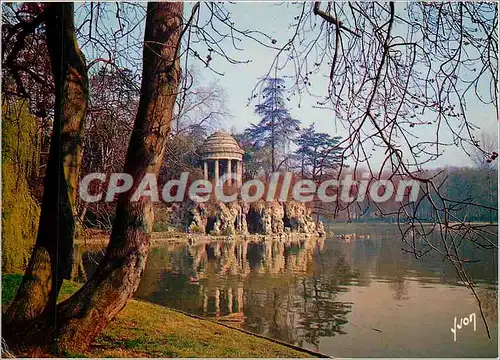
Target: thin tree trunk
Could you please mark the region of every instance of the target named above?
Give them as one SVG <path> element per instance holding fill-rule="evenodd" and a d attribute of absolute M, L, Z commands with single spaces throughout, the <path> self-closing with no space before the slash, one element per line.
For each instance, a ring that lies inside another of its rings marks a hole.
<path fill-rule="evenodd" d="M 271 134 L 272 139 L 272 143 L 271 141 L 272 147 L 272 155 L 271 153 L 272 160 L 271 158 L 272 166 L 272 173 L 276 172 L 275 171 L 275 132 L 274 125 L 274 121 L 273 119 L 272 132 L 272 136 Z"/>
<path fill-rule="evenodd" d="M 4 331 L 9 332 L 15 325 L 35 318 L 45 312 L 55 311 L 56 301 L 63 279 L 71 276 L 71 269 L 74 227 L 74 214 L 83 137 L 84 121 L 87 109 L 88 91 L 88 81 L 85 61 L 76 41 L 73 17 L 73 3 L 46 4 L 46 27 L 47 41 L 55 83 L 56 93 L 55 115 L 49 156 L 44 185 L 44 189 L 39 226 L 36 241 L 31 258 L 19 289 L 14 300 L 2 318 Z"/>
<path fill-rule="evenodd" d="M 58 324 L 56 336 L 58 340 L 58 350 L 83 351 L 126 304 L 138 287 L 146 262 L 150 241 L 153 219 L 153 211 L 151 199 L 146 197 L 134 202 L 129 201 L 146 173 L 158 174 L 162 162 L 165 144 L 169 132 L 178 89 L 181 71 L 178 57 L 182 23 L 183 4 L 171 2 L 148 3 L 143 56 L 143 72 L 140 103 L 123 171 L 132 175 L 134 184 L 129 192 L 121 194 L 118 200 L 116 215 L 108 248 L 97 270 L 85 285 L 70 298 L 58 305 Z"/>

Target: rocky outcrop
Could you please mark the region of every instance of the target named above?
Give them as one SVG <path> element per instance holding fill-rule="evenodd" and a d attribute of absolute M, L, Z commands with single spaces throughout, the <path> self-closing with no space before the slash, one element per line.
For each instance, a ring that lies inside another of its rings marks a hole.
<path fill-rule="evenodd" d="M 215 204 L 215 211 L 212 211 L 210 216 L 213 220 L 213 227 L 207 226 L 206 233 L 216 235 L 225 235 L 246 234 L 247 232 L 246 210 L 243 203 L 238 202 L 234 202 L 229 204 L 219 203 Z"/>
<path fill-rule="evenodd" d="M 192 233 L 199 233 L 204 234 L 208 219 L 206 205 L 203 203 L 198 203 L 188 200 L 184 202 L 179 204 L 177 203 L 172 206 L 172 214 L 171 219 L 172 223 L 177 225 L 181 230 Z"/>
<path fill-rule="evenodd" d="M 281 203 L 276 201 L 270 202 L 261 201 L 249 204 L 240 200 L 227 204 L 219 202 L 214 204 L 189 202 L 178 205 L 173 211 L 172 220 L 183 227 L 189 233 L 201 233 L 213 235 L 233 235 L 258 234 L 267 235 L 289 233 L 298 233 L 324 235 L 324 228 L 321 221 L 316 222 L 312 217 L 311 210 L 302 203 L 291 201 Z"/>
<path fill-rule="evenodd" d="M 271 202 L 267 203 L 261 200 L 262 201 L 250 204 L 247 217 L 249 232 L 267 235 L 270 234 L 278 234 L 284 232 L 284 223 L 283 219 L 284 213 L 283 206 L 278 202 Z"/>
<path fill-rule="evenodd" d="M 306 233 L 312 233 L 316 231 L 321 232 L 319 233 L 324 234 L 324 227 L 322 222 L 318 220 L 318 223 L 312 218 L 311 209 L 307 207 L 302 203 L 291 201 L 287 202 L 283 203 L 284 213 L 284 219 L 285 227 L 291 230 L 291 232 Z"/>

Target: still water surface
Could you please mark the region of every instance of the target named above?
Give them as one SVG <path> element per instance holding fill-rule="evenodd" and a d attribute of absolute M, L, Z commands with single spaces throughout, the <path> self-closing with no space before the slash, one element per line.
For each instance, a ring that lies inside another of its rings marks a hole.
<path fill-rule="evenodd" d="M 494 357 L 498 356 L 497 297 L 497 253 L 492 251 L 480 251 L 472 247 L 464 249 L 467 258 L 481 260 L 468 266 L 469 273 L 476 282 L 493 339 L 489 340 L 475 300 L 471 292 L 460 284 L 454 268 L 434 254 L 420 260 L 401 250 L 402 243 L 395 229 L 364 226 L 361 232 L 371 237 L 347 241 L 331 237 L 325 239 L 301 241 L 289 244 L 277 242 L 249 243 L 216 242 L 192 245 L 174 244 L 156 246 L 151 249 L 143 279 L 136 294 L 137 298 L 195 314 L 221 320 L 244 329 L 337 357 Z M 458 330 L 456 342 L 451 331 L 456 316 L 458 321 L 472 313 L 476 314 L 476 332 L 471 324 Z"/>

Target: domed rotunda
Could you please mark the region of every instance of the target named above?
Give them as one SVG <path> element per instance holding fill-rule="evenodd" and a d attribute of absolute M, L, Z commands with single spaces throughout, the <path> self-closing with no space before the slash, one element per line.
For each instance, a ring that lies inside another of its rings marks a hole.
<path fill-rule="evenodd" d="M 237 176 L 234 185 L 231 178 L 226 181 L 230 185 L 241 186 L 243 173 L 242 160 L 244 151 L 230 133 L 218 131 L 209 136 L 205 141 L 200 149 L 200 153 L 203 166 L 204 179 L 209 180 L 215 180 L 215 183 L 218 185 L 220 177 L 226 174 L 230 177 L 232 173 Z"/>

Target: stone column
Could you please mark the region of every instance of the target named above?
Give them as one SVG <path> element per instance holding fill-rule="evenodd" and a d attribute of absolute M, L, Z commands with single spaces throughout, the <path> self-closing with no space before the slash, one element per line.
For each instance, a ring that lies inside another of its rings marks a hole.
<path fill-rule="evenodd" d="M 215 174 L 215 181 L 216 187 L 219 183 L 219 160 L 217 159 L 215 159 L 215 163 L 214 165 L 215 167 L 214 172 L 215 170 L 214 176 Z"/>
<path fill-rule="evenodd" d="M 208 180 L 208 164 L 206 159 L 203 163 L 204 177 L 205 180 Z"/>
<path fill-rule="evenodd" d="M 242 183 L 243 172 L 244 170 L 243 166 L 243 163 L 244 162 L 240 161 L 240 179 Z"/>
<path fill-rule="evenodd" d="M 231 186 L 232 185 L 231 170 L 232 172 L 231 165 L 231 159 L 228 159 L 227 162 L 227 172 L 226 172 L 229 178 L 228 180 L 228 184 Z"/>
<path fill-rule="evenodd" d="M 242 183 L 241 170 L 241 162 L 238 160 L 236 160 L 236 167 L 237 185 L 239 187 L 241 187 Z"/>

